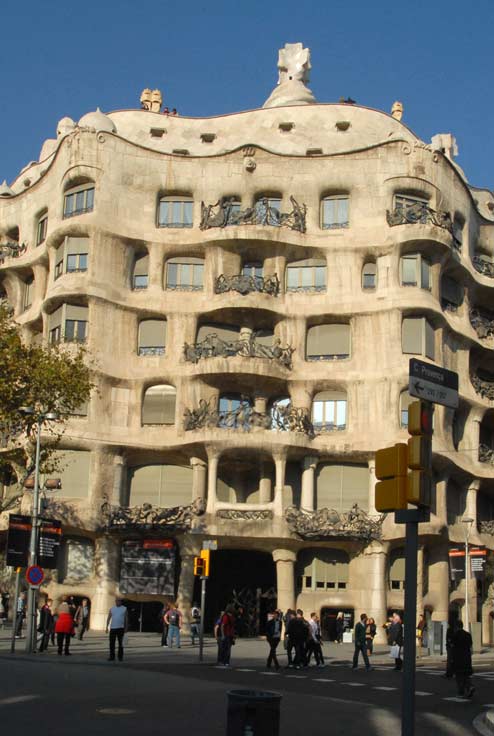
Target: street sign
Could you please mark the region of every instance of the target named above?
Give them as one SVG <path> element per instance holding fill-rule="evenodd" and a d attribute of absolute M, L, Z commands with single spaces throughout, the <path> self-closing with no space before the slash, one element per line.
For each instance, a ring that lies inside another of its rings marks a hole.
<path fill-rule="evenodd" d="M 29 548 L 31 532 L 31 517 L 17 514 L 9 514 L 9 522 L 7 544 L 7 552 L 6 565 L 14 567 L 27 567 L 29 556 Z"/>
<path fill-rule="evenodd" d="M 62 536 L 62 525 L 60 520 L 40 519 L 40 528 L 38 546 L 38 564 L 44 569 L 57 569 L 58 565 L 58 558 Z"/>
<path fill-rule="evenodd" d="M 409 364 L 409 394 L 420 399 L 452 408 L 457 408 L 459 404 L 458 385 L 458 374 L 443 368 L 412 358 Z"/>
<path fill-rule="evenodd" d="M 27 581 L 31 586 L 36 587 L 40 586 L 44 579 L 44 571 L 40 566 L 36 565 L 32 565 L 27 568 L 25 576 Z"/>
<path fill-rule="evenodd" d="M 218 544 L 217 540 L 204 540 L 202 545 L 202 549 L 204 550 L 208 550 L 215 551 L 218 549 Z"/>

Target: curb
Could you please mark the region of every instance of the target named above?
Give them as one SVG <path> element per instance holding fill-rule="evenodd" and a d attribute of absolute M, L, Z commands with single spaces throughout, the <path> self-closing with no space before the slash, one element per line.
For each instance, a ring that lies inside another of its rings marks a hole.
<path fill-rule="evenodd" d="M 474 720 L 472 725 L 481 736 L 492 736 L 494 733 L 494 710 L 489 710 L 485 712 L 478 715 Z"/>

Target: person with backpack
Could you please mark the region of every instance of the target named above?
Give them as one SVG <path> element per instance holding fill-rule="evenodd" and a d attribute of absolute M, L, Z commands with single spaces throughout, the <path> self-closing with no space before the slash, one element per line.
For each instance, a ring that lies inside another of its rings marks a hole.
<path fill-rule="evenodd" d="M 201 612 L 199 608 L 196 603 L 194 603 L 191 610 L 191 625 L 190 629 L 191 631 L 191 640 L 192 646 L 194 646 L 196 638 L 199 639 L 200 635 Z"/>
<path fill-rule="evenodd" d="M 176 604 L 172 604 L 170 608 L 165 615 L 164 619 L 168 626 L 168 647 L 172 649 L 174 640 L 177 642 L 177 648 L 181 648 L 180 635 L 180 630 L 182 626 L 182 614 L 177 608 Z"/>

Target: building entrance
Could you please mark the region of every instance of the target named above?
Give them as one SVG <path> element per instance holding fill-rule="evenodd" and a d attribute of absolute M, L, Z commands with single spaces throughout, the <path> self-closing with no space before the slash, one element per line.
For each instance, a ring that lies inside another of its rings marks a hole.
<path fill-rule="evenodd" d="M 206 631 L 212 632 L 215 620 L 229 602 L 235 606 L 238 636 L 245 637 L 264 634 L 267 621 L 267 614 L 276 607 L 276 569 L 271 554 L 247 550 L 229 550 L 217 550 L 211 553 L 211 570 L 207 585 L 205 625 Z M 200 581 L 196 577 L 194 599 L 198 604 L 200 600 Z"/>
<path fill-rule="evenodd" d="M 124 598 L 123 603 L 127 608 L 128 612 L 128 621 L 129 631 L 150 632 L 161 632 L 162 626 L 160 618 L 160 613 L 163 607 L 163 602 L 159 601 L 135 601 Z"/>
<path fill-rule="evenodd" d="M 348 608 L 335 608 L 323 607 L 320 614 L 321 628 L 322 635 L 324 640 L 334 641 L 337 639 L 336 624 L 336 619 L 339 612 L 343 612 L 344 631 L 352 631 L 354 624 L 354 609 Z"/>

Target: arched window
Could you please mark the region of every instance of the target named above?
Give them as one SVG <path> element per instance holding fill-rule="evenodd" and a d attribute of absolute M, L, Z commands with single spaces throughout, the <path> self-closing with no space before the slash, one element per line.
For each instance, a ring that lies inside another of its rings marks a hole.
<path fill-rule="evenodd" d="M 402 352 L 405 354 L 413 354 L 422 355 L 434 360 L 435 358 L 435 335 L 434 328 L 430 322 L 424 317 L 405 317 L 402 323 Z"/>
<path fill-rule="evenodd" d="M 328 391 L 320 392 L 314 396 L 312 404 L 312 421 L 315 432 L 342 430 L 346 429 L 347 403 L 347 399 L 345 391 Z"/>
<path fill-rule="evenodd" d="M 159 355 L 164 355 L 165 351 L 167 331 L 167 324 L 166 320 L 149 319 L 141 321 L 139 325 L 138 338 L 138 355 L 142 356 Z"/>
<path fill-rule="evenodd" d="M 402 548 L 398 548 L 391 551 L 389 561 L 389 582 L 391 590 L 403 590 L 405 585 L 405 550 Z"/>
<path fill-rule="evenodd" d="M 168 290 L 183 291 L 198 291 L 203 289 L 204 273 L 204 259 L 189 257 L 178 257 L 167 260 L 165 271 L 165 287 Z"/>
<path fill-rule="evenodd" d="M 92 211 L 94 207 L 94 197 L 95 189 L 94 182 L 88 181 L 72 187 L 65 191 L 64 200 L 64 206 L 63 217 L 67 218 Z"/>
<path fill-rule="evenodd" d="M 134 264 L 132 279 L 132 290 L 140 290 L 147 289 L 148 285 L 149 257 L 148 253 L 140 256 L 136 257 Z"/>
<path fill-rule="evenodd" d="M 321 592 L 327 590 L 343 590 L 347 588 L 349 577 L 349 554 L 343 550 L 330 548 L 317 550 L 301 550 L 297 562 L 297 577 L 299 584 L 299 588 L 303 591 Z"/>
<path fill-rule="evenodd" d="M 377 264 L 373 262 L 365 263 L 362 269 L 362 289 L 367 290 L 374 290 L 377 285 Z"/>
<path fill-rule="evenodd" d="M 310 327 L 307 332 L 306 349 L 306 360 L 310 361 L 325 360 L 339 360 L 349 358 L 351 353 L 350 340 L 350 326 L 347 324 L 331 323 Z"/>
<path fill-rule="evenodd" d="M 328 463 L 319 463 L 316 472 L 316 496 L 318 509 L 325 508 L 333 509 L 339 512 L 347 512 L 356 504 L 364 511 L 368 510 L 369 487 L 369 470 L 367 465 Z"/>
<path fill-rule="evenodd" d="M 349 225 L 349 198 L 348 194 L 340 194 L 338 195 L 331 195 L 323 198 L 321 202 L 321 229 L 332 229 L 347 228 Z"/>
<path fill-rule="evenodd" d="M 288 264 L 286 270 L 286 292 L 322 292 L 326 291 L 327 277 L 327 268 L 325 259 L 306 259 Z"/>
<path fill-rule="evenodd" d="M 175 423 L 176 388 L 172 385 L 163 384 L 151 386 L 145 391 L 142 408 L 142 425 L 150 424 L 171 425 Z"/>
<path fill-rule="evenodd" d="M 159 202 L 158 215 L 158 227 L 177 228 L 192 228 L 193 224 L 193 198 L 187 195 L 171 195 L 162 197 Z"/>
<path fill-rule="evenodd" d="M 190 504 L 192 499 L 192 468 L 188 466 L 161 464 L 155 464 L 136 467 L 129 470 L 129 506 L 142 506 L 145 502 L 160 507 L 176 507 Z"/>

